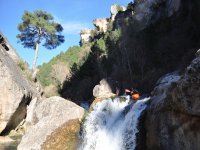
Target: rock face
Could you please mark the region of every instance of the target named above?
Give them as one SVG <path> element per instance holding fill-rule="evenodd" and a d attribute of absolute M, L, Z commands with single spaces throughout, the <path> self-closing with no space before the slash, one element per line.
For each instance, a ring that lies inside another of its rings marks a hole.
<path fill-rule="evenodd" d="M 147 112 L 146 123 L 146 149 L 160 149 L 164 150 L 177 149 L 189 149 L 193 150 L 200 149 L 200 126 L 199 128 L 200 120 L 200 61 L 200 57 L 198 57 L 192 61 L 192 62 L 187 68 L 185 72 L 181 77 L 181 78 L 177 75 L 169 75 L 164 78 L 160 80 L 160 84 L 155 88 L 154 92 L 154 96 L 152 97 L 152 101 L 149 107 Z M 172 80 L 174 82 L 168 82 Z"/>
<path fill-rule="evenodd" d="M 196 52 L 195 56 L 196 54 L 196 57 L 200 57 L 200 49 Z"/>
<path fill-rule="evenodd" d="M 118 82 L 112 80 L 108 78 L 104 79 L 102 79 L 99 84 L 94 87 L 93 92 L 93 96 L 97 98 L 103 98 L 113 96 L 118 92 L 119 89 L 120 91 L 119 87 Z"/>
<path fill-rule="evenodd" d="M 46 149 L 46 150 L 59 148 L 60 149 L 67 149 L 74 146 L 75 145 L 69 145 L 73 143 L 69 143 L 68 147 L 66 142 L 68 142 L 72 141 L 68 138 L 67 140 L 67 135 L 65 134 L 71 134 L 73 135 L 72 139 L 76 135 L 79 130 L 80 122 L 84 114 L 84 109 L 73 103 L 57 96 L 42 100 L 35 105 L 37 105 L 33 112 L 31 121 L 32 126 L 28 129 L 27 133 L 23 136 L 22 140 L 18 147 L 19 150 L 29 150 L 33 149 L 35 150 Z M 63 148 L 61 143 L 65 143 L 63 146 L 67 146 Z M 59 141 L 61 142 L 60 144 Z"/>
<path fill-rule="evenodd" d="M 6 134 L 12 129 L 13 129 L 25 118 L 26 114 L 26 108 L 30 101 L 31 101 L 32 97 L 36 96 L 36 92 L 35 91 L 29 84 L 22 75 L 18 68 L 14 62 L 9 56 L 6 49 L 5 50 L 5 46 L 0 45 L 0 92 L 0 131 L 1 135 L 5 135 Z"/>
<path fill-rule="evenodd" d="M 80 33 L 81 43 L 84 44 L 82 43 L 86 43 L 90 42 L 91 32 L 91 30 L 89 29 L 82 29 Z"/>
<path fill-rule="evenodd" d="M 9 56 L 13 59 L 15 63 L 18 63 L 20 60 L 20 58 L 16 52 L 16 51 L 12 46 L 7 39 L 3 34 L 3 33 L 0 32 L 0 44 L 4 49 L 5 50 L 6 50 Z"/>
<path fill-rule="evenodd" d="M 140 0 L 135 1 L 136 5 L 137 4 L 135 8 L 135 14 L 134 16 L 135 22 L 136 20 L 140 27 L 140 29 L 144 29 L 146 27 L 150 24 L 153 23 L 159 19 L 165 17 L 169 17 L 173 15 L 174 13 L 178 11 L 181 3 L 181 0 L 150 0 L 146 1 Z M 156 15 L 155 13 L 156 10 Z M 153 18 L 155 19 L 152 19 Z"/>
<path fill-rule="evenodd" d="M 114 21 L 115 17 L 119 11 L 125 11 L 126 9 L 126 7 L 118 5 L 119 4 L 113 4 L 111 7 L 111 11 L 110 9 L 111 15 L 111 20 Z"/>
<path fill-rule="evenodd" d="M 99 30 L 97 31 L 104 32 L 104 34 L 107 30 L 107 24 L 109 23 L 109 19 L 107 18 L 98 18 L 93 21 L 94 26 Z"/>

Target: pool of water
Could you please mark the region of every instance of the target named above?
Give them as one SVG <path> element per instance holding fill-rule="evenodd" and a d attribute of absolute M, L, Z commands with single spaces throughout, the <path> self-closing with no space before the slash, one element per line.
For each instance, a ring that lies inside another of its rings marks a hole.
<path fill-rule="evenodd" d="M 15 142 L 4 143 L 0 143 L 0 150 L 17 150 L 18 141 L 13 141 Z"/>
<path fill-rule="evenodd" d="M 0 142 L 0 150 L 17 150 L 17 147 L 21 140 L 22 136 L 23 135 L 16 135 L 18 136 L 13 136 L 10 138 L 16 141 L 10 142 L 2 142 L 4 143 Z"/>

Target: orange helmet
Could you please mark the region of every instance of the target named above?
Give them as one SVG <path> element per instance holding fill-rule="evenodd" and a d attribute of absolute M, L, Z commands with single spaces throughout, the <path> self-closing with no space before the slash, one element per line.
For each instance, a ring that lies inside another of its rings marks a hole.
<path fill-rule="evenodd" d="M 138 100 L 140 96 L 139 93 L 135 93 L 133 94 L 132 95 L 132 99 L 136 101 Z"/>

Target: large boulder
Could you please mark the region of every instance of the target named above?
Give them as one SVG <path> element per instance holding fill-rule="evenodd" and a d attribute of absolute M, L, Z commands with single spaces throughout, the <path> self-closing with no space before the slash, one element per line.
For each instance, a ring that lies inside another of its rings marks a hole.
<path fill-rule="evenodd" d="M 26 109 L 32 98 L 32 97 L 36 96 L 37 92 L 34 89 L 23 76 L 18 68 L 16 64 L 9 56 L 5 47 L 0 44 L 0 92 L 0 131 L 1 135 L 9 134 L 8 133 L 9 131 L 13 129 L 25 118 L 26 114 Z"/>
<path fill-rule="evenodd" d="M 115 81 L 109 78 L 105 78 L 101 80 L 99 84 L 94 87 L 93 92 L 93 96 L 97 98 L 104 98 L 108 97 L 113 96 L 118 92 L 119 88 L 118 82 Z"/>
<path fill-rule="evenodd" d="M 43 149 L 47 150 L 60 149 L 65 150 L 65 149 L 69 150 L 75 148 L 77 140 L 77 134 L 79 131 L 80 126 L 80 122 L 83 117 L 84 113 L 84 109 L 72 102 L 64 99 L 60 97 L 54 96 L 56 97 L 52 97 L 39 101 L 35 101 L 33 105 L 37 105 L 36 106 L 34 110 L 32 110 L 32 119 L 29 119 L 30 123 L 31 121 L 31 126 L 29 127 L 27 132 L 23 137 L 18 147 L 18 150 L 38 150 Z"/>
<path fill-rule="evenodd" d="M 198 57 L 192 61 L 192 62 L 187 68 L 185 72 L 180 79 L 179 75 L 167 76 L 161 80 L 159 85 L 155 89 L 153 94 L 152 101 L 149 107 L 147 112 L 146 123 L 146 149 L 159 149 L 166 150 L 177 149 L 186 150 L 188 149 L 193 150 L 200 149 L 200 96 L 200 57 Z M 174 82 L 168 82 L 172 80 Z"/>

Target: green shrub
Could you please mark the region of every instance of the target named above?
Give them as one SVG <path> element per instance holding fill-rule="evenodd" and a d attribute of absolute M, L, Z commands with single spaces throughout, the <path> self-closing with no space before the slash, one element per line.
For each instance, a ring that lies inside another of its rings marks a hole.
<path fill-rule="evenodd" d="M 94 52 L 98 53 L 98 55 L 106 54 L 106 49 L 107 51 L 106 46 L 106 44 L 104 39 L 102 38 L 101 38 L 95 42 L 93 46 L 93 48 Z"/>
<path fill-rule="evenodd" d="M 115 30 L 110 32 L 108 35 L 109 42 L 110 41 L 112 41 L 112 43 L 116 44 L 119 39 L 120 38 L 122 33 L 121 34 L 121 29 L 115 29 Z"/>
<path fill-rule="evenodd" d="M 74 46 L 69 48 L 66 52 L 62 52 L 52 59 L 47 63 L 45 63 L 37 68 L 40 68 L 37 76 L 43 87 L 48 86 L 51 84 L 57 86 L 58 82 L 56 81 L 61 81 L 60 79 L 62 78 L 63 80 L 63 74 L 60 78 L 61 74 L 59 74 L 58 70 L 55 70 L 55 67 L 60 68 L 65 68 L 63 71 L 68 72 L 70 71 L 64 71 L 68 69 L 67 68 L 71 68 L 73 64 L 81 65 L 87 57 L 88 54 L 90 50 L 90 45 L 88 44 L 81 47 L 79 46 Z M 58 65 L 62 65 L 62 67 L 60 66 Z M 56 71 L 57 73 L 54 72 Z M 67 77 L 67 74 L 66 75 Z"/>
<path fill-rule="evenodd" d="M 17 65 L 22 71 L 26 70 L 27 66 L 27 65 L 23 60 L 19 60 L 17 63 Z"/>

